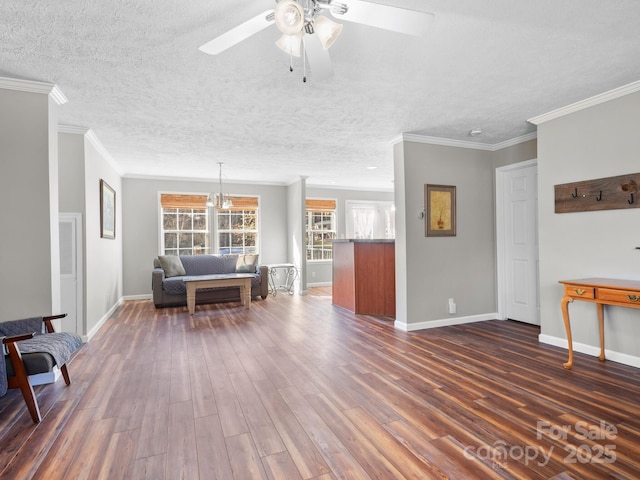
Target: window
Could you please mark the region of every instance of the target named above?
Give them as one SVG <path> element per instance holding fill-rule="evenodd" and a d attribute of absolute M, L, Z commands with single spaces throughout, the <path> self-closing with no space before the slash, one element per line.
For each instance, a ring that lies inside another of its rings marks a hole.
<path fill-rule="evenodd" d="M 392 202 L 354 202 L 348 201 L 346 204 L 346 233 L 348 238 L 361 239 L 390 239 L 395 238 L 395 209 Z"/>
<path fill-rule="evenodd" d="M 335 200 L 318 200 L 306 199 L 306 242 L 307 260 L 332 260 L 332 240 L 336 238 L 336 204 Z"/>
<path fill-rule="evenodd" d="M 258 197 L 249 197 L 231 196 L 232 207 L 225 209 L 206 208 L 207 195 L 173 194 L 161 194 L 161 252 L 165 255 L 180 255 L 258 253 Z"/>
<path fill-rule="evenodd" d="M 221 254 L 249 254 L 258 253 L 258 197 L 238 197 L 230 196 L 233 206 L 227 209 L 218 209 L 216 213 L 217 219 L 217 235 L 218 241 L 217 252 Z"/>
<path fill-rule="evenodd" d="M 161 237 L 161 252 L 165 255 L 194 255 L 210 253 L 209 215 L 205 206 L 207 195 L 185 195 L 161 194 L 161 214 L 162 218 Z"/>

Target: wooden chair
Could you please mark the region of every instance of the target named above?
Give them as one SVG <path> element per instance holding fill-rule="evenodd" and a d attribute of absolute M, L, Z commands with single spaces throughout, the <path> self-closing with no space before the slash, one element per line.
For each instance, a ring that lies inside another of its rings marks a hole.
<path fill-rule="evenodd" d="M 59 363 L 58 367 L 67 385 L 71 383 L 66 362 L 82 344 L 81 338 L 76 335 L 66 332 L 55 332 L 52 320 L 64 318 L 66 314 L 52 316 L 4 322 L 0 322 L 0 337 L 5 336 L 1 342 L 6 348 L 4 361 L 0 362 L 0 396 L 4 395 L 8 389 L 19 388 L 27 405 L 28 410 L 34 422 L 39 423 L 42 418 L 33 388 L 29 380 L 29 376 L 53 371 L 53 367 Z M 41 335 L 43 321 L 47 332 Z M 15 334 L 22 329 L 23 333 Z"/>

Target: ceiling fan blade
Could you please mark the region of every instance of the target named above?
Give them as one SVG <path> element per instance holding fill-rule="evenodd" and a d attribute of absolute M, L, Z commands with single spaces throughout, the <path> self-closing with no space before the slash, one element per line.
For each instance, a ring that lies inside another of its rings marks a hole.
<path fill-rule="evenodd" d="M 358 0 L 340 0 L 338 1 L 348 7 L 346 13 L 341 14 L 337 8 L 333 8 L 329 11 L 337 19 L 341 19 L 406 34 L 418 36 L 425 36 L 435 16 L 431 13 L 412 10 Z"/>
<path fill-rule="evenodd" d="M 272 14 L 274 10 L 272 9 L 264 12 L 235 27 L 201 46 L 198 48 L 203 52 L 212 55 L 216 55 L 239 43 L 244 40 L 257 33 L 274 23 Z"/>
<path fill-rule="evenodd" d="M 313 76 L 313 80 L 323 80 L 333 76 L 333 68 L 330 56 L 328 50 L 324 50 L 320 41 L 316 34 L 308 34 L 304 36 L 304 42 L 305 50 L 308 62 Z"/>

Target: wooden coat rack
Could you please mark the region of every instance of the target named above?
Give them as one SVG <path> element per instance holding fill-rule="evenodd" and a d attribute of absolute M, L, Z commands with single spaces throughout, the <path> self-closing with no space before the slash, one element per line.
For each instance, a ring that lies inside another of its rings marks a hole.
<path fill-rule="evenodd" d="M 555 213 L 567 213 L 617 209 L 640 208 L 640 173 L 562 184 L 554 186 L 555 196 Z"/>

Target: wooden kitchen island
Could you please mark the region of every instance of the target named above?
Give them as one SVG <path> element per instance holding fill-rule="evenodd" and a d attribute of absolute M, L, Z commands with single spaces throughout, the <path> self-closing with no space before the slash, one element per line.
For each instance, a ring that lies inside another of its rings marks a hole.
<path fill-rule="evenodd" d="M 391 239 L 347 239 L 345 240 L 333 240 L 333 270 L 332 303 L 355 313 L 376 315 L 395 316 L 395 241 Z"/>

